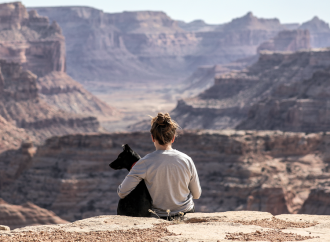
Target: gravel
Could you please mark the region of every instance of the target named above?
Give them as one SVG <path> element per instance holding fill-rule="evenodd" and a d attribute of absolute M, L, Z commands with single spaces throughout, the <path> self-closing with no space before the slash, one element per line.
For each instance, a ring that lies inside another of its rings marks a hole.
<path fill-rule="evenodd" d="M 150 242 L 157 241 L 157 239 L 167 236 L 176 235 L 168 231 L 166 227 L 169 224 L 156 224 L 153 228 L 147 229 L 139 229 L 121 230 L 111 231 L 89 232 L 80 233 L 76 232 L 66 232 L 62 230 L 56 230 L 52 232 L 33 232 L 31 231 L 23 233 L 7 235 L 3 234 L 2 237 L 0 234 L 0 242 L 7 242 L 32 241 L 39 242 L 44 241 L 57 242 L 61 241 L 72 242 L 83 242 L 102 241 L 106 242 L 111 241 L 122 242 L 126 241 L 135 242 Z"/>
<path fill-rule="evenodd" d="M 248 221 L 244 221 L 238 220 L 233 222 L 238 223 L 245 225 L 254 225 L 263 227 L 268 228 L 280 229 L 295 228 L 305 228 L 317 225 L 319 223 L 315 222 L 308 222 L 304 221 L 300 222 L 295 222 L 287 221 L 275 218 L 274 216 L 271 220 L 269 219 L 265 219 Z"/>
<path fill-rule="evenodd" d="M 314 238 L 318 238 L 317 237 L 307 236 L 302 236 L 297 234 L 291 233 L 282 233 L 284 232 L 278 230 L 262 231 L 262 232 L 257 230 L 256 232 L 250 233 L 241 233 L 243 232 L 237 233 L 231 233 L 227 235 L 226 235 L 225 239 L 231 240 L 242 241 L 269 241 L 273 242 L 286 241 L 300 241 Z"/>

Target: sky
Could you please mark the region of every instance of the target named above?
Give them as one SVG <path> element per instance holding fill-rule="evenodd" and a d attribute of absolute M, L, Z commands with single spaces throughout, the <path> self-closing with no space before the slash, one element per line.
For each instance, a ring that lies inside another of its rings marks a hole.
<path fill-rule="evenodd" d="M 250 11 L 257 17 L 268 18 L 277 18 L 283 23 L 303 23 L 317 16 L 330 24 L 330 0 L 46 0 L 23 0 L 22 3 L 27 7 L 54 6 L 87 6 L 96 8 L 111 13 L 115 12 L 147 10 L 159 11 L 163 11 L 169 15 L 172 19 L 181 20 L 188 22 L 198 19 L 201 19 L 210 24 L 218 24 L 228 22 L 234 18 L 243 16 Z M 0 1 L 1 2 L 9 2 L 7 1 Z"/>

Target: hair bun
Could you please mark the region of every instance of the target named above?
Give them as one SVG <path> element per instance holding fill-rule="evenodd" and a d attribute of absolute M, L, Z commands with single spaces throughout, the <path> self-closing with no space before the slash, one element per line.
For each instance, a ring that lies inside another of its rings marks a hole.
<path fill-rule="evenodd" d="M 157 122 L 158 125 L 162 125 L 169 124 L 171 120 L 171 118 L 169 114 L 168 113 L 162 114 L 164 113 L 158 113 L 156 122 Z"/>

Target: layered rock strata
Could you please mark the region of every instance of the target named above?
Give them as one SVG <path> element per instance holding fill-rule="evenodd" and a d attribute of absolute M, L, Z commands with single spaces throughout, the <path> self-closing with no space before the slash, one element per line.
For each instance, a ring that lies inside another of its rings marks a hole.
<path fill-rule="evenodd" d="M 299 25 L 299 29 L 308 29 L 311 34 L 311 43 L 312 47 L 317 48 L 321 48 L 330 47 L 330 29 L 329 24 L 325 22 L 317 17 L 314 17 L 313 19 L 304 23 L 300 26 Z"/>
<path fill-rule="evenodd" d="M 48 18 L 39 16 L 36 11 L 31 11 L 28 13 L 22 3 L 18 2 L 6 3 L 0 5 L 0 16 L 1 20 L 0 33 L 0 48 L 1 58 L 9 61 L 13 61 L 22 64 L 27 69 L 39 76 L 44 75 L 52 71 L 65 71 L 65 40 L 60 28 L 55 21 L 51 24 L 49 24 Z"/>
<path fill-rule="evenodd" d="M 105 117 L 109 118 L 114 116 L 116 110 L 105 104 L 89 93 L 80 85 L 65 73 L 66 69 L 65 39 L 59 26 L 54 20 L 51 25 L 47 17 L 39 16 L 35 10 L 27 11 L 25 7 L 20 2 L 0 4 L 0 16 L 3 20 L 0 27 L 0 57 L 8 62 L 14 62 L 20 64 L 24 70 L 28 70 L 38 76 L 38 89 L 40 89 L 43 99 L 51 105 L 60 110 L 83 115 L 88 115 Z"/>
<path fill-rule="evenodd" d="M 179 101 L 177 107 L 172 113 L 175 119 L 180 123 L 183 128 L 211 128 L 215 129 L 232 128 L 237 127 L 241 129 L 281 129 L 282 126 L 285 127 L 285 123 L 277 123 L 278 118 L 282 121 L 286 118 L 279 113 L 274 113 L 270 114 L 271 110 L 267 109 L 262 110 L 266 113 L 257 112 L 260 115 L 272 115 L 268 118 L 273 120 L 278 124 L 275 126 L 260 126 L 259 124 L 263 122 L 269 122 L 266 120 L 256 119 L 253 125 L 239 125 L 247 118 L 252 119 L 255 108 L 251 108 L 260 102 L 260 109 L 264 101 L 274 93 L 279 99 L 290 96 L 294 99 L 295 92 L 292 85 L 307 87 L 306 80 L 313 78 L 309 83 L 316 81 L 322 85 L 318 91 L 323 93 L 322 88 L 328 87 L 322 75 L 313 75 L 320 70 L 325 70 L 330 66 L 329 49 L 321 49 L 319 50 L 310 50 L 291 53 L 275 53 L 271 52 L 261 53 L 258 62 L 242 71 L 236 71 L 216 77 L 215 82 L 213 86 L 194 98 L 190 98 Z M 291 120 L 286 120 L 292 125 L 283 130 L 302 131 L 315 131 L 326 130 L 324 125 L 317 128 L 322 120 L 318 121 L 314 119 L 315 123 L 309 122 L 314 128 L 301 125 L 296 126 Z M 292 107 L 290 103 L 286 103 L 286 108 L 299 113 L 299 107 Z M 315 103 L 309 107 L 310 112 L 317 112 L 319 106 Z M 301 118 L 299 122 L 304 122 Z"/>
<path fill-rule="evenodd" d="M 8 122 L 2 117 L 0 115 L 0 136 L 2 140 L 1 139 L 0 146 L 0 153 L 8 149 L 18 149 L 23 141 L 29 139 L 29 137 L 27 133 L 24 129 L 20 128 L 18 128 L 14 125 Z"/>
<path fill-rule="evenodd" d="M 316 215 L 325 214 L 330 214 L 330 206 L 329 208 L 330 202 L 330 195 L 329 182 L 327 181 L 322 184 L 312 189 L 307 199 L 300 210 L 299 213 L 318 214 Z M 325 168 L 329 170 L 330 166 L 329 165 Z"/>
<path fill-rule="evenodd" d="M 0 198 L 0 224 L 4 224 L 12 229 L 28 226 L 58 224 L 64 224 L 69 222 L 62 219 L 57 216 L 52 212 L 45 209 L 39 207 L 29 202 L 22 205 L 12 205 L 7 203 Z"/>
<path fill-rule="evenodd" d="M 303 49 L 309 49 L 311 48 L 310 39 L 310 34 L 308 30 L 284 30 L 286 31 L 281 31 L 277 36 L 263 43 L 259 46 L 257 50 L 258 52 L 267 50 L 270 51 L 289 51 L 294 52 Z"/>
<path fill-rule="evenodd" d="M 324 158 L 327 153 L 327 147 L 330 141 L 329 134 L 284 133 L 275 131 L 264 132 L 242 131 L 211 131 L 183 132 L 175 142 L 174 147 L 192 157 L 196 165 L 203 190 L 201 198 L 195 201 L 196 210 L 207 212 L 237 210 L 247 210 L 266 211 L 275 214 L 299 212 L 311 191 L 317 185 L 322 186 L 323 182 L 330 178 L 328 166 L 328 161 Z M 83 218 L 104 214 L 116 214 L 117 203 L 119 199 L 116 190 L 128 171 L 113 171 L 107 165 L 115 159 L 122 149 L 121 145 L 127 143 L 142 156 L 154 150 L 149 133 L 145 132 L 120 133 L 96 135 L 72 135 L 48 139 L 45 145 L 39 147 L 33 155 L 19 150 L 3 153 L 0 159 L 2 168 L 1 183 L 1 193 L 3 198 L 10 203 L 19 204 L 29 201 L 41 207 L 53 211 L 59 216 L 66 220 L 72 221 Z"/>
<path fill-rule="evenodd" d="M 88 7 L 44 7 L 35 9 L 41 14 L 59 22 L 67 41 L 67 49 L 68 57 L 67 61 L 68 73 L 79 81 L 91 81 L 95 83 L 99 82 L 120 81 L 124 80 L 129 81 L 164 80 L 177 82 L 178 78 L 186 77 L 194 69 L 201 65 L 210 65 L 226 63 L 249 56 L 254 55 L 259 44 L 273 37 L 281 30 L 286 29 L 286 26 L 281 24 L 278 19 L 260 19 L 249 13 L 241 18 L 236 19 L 227 24 L 214 26 L 208 29 L 185 28 L 183 23 L 178 23 L 162 12 L 143 11 L 139 12 L 107 13 Z"/>
<path fill-rule="evenodd" d="M 39 90 L 39 95 L 41 99 L 54 108 L 60 110 L 65 111 L 70 113 L 88 115 L 97 117 L 100 121 L 105 120 L 112 120 L 120 118 L 122 116 L 120 112 L 114 108 L 101 101 L 96 97 L 89 92 L 79 83 L 71 78 L 67 73 L 63 72 L 53 71 L 44 76 L 37 78 L 37 86 Z"/>
<path fill-rule="evenodd" d="M 59 22 L 67 41 L 68 57 L 67 61 L 69 74 L 79 81 L 108 82 L 109 78 L 113 81 L 122 81 L 151 80 L 155 79 L 168 81 L 189 75 L 191 71 L 202 65 L 208 65 L 223 64 L 254 55 L 258 46 L 262 43 L 274 37 L 282 30 L 293 30 L 299 28 L 309 30 L 312 34 L 312 47 L 325 47 L 327 36 L 323 34 L 328 31 L 325 23 L 318 19 L 307 22 L 300 26 L 296 24 L 281 24 L 278 19 L 264 19 L 255 17 L 251 12 L 242 17 L 234 19 L 228 23 L 216 25 L 209 25 L 200 20 L 189 23 L 174 20 L 162 12 L 142 11 L 138 12 L 106 13 L 96 9 L 85 7 L 42 7 L 33 9 L 41 14 Z"/>
<path fill-rule="evenodd" d="M 37 76 L 29 71 L 24 71 L 21 65 L 17 63 L 9 63 L 3 60 L 0 60 L 0 66 L 1 70 L 0 75 L 0 115 L 9 123 L 16 127 L 25 129 L 33 137 L 39 140 L 55 135 L 66 134 L 80 132 L 95 132 L 99 130 L 99 123 L 95 117 L 79 115 L 57 110 L 39 98 L 37 84 Z"/>
<path fill-rule="evenodd" d="M 66 66 L 65 45 L 65 39 L 59 26 L 55 21 L 50 25 L 48 18 L 39 16 L 35 10 L 27 11 L 25 7 L 19 2 L 0 4 L 0 52 L 1 58 L 0 62 L 1 70 L 0 93 L 0 115 L 14 127 L 26 129 L 30 135 L 38 140 L 55 135 L 82 132 L 95 132 L 99 130 L 99 122 L 95 117 L 108 120 L 120 115 L 118 111 L 104 103 L 88 92 L 78 83 L 65 73 Z M 24 140 L 24 134 L 20 140 Z"/>
<path fill-rule="evenodd" d="M 330 119 L 328 103 L 330 102 L 330 97 L 329 92 L 330 88 L 329 84 L 330 74 L 330 64 L 328 69 L 319 70 L 314 73 L 312 77 L 300 82 L 290 84 L 286 83 L 280 85 L 267 97 L 256 104 L 249 110 L 247 119 L 237 126 L 242 129 L 247 128 L 275 130 L 279 129 L 283 130 L 312 132 L 325 131 L 330 129 L 329 123 Z"/>

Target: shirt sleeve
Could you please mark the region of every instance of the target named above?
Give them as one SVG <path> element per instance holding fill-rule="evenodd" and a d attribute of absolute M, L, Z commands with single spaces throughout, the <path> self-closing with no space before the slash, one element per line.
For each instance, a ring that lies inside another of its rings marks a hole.
<path fill-rule="evenodd" d="M 201 195 L 202 191 L 200 184 L 199 179 L 196 168 L 192 160 L 191 159 L 192 172 L 192 176 L 188 188 L 189 186 L 189 190 L 190 190 L 193 197 L 193 199 L 199 199 Z"/>
<path fill-rule="evenodd" d="M 122 199 L 128 195 L 131 191 L 135 189 L 135 188 L 140 182 L 140 181 L 146 177 L 146 167 L 145 163 L 141 162 L 137 162 L 133 167 L 129 173 L 125 178 L 124 180 L 119 186 L 117 190 L 118 196 Z"/>

